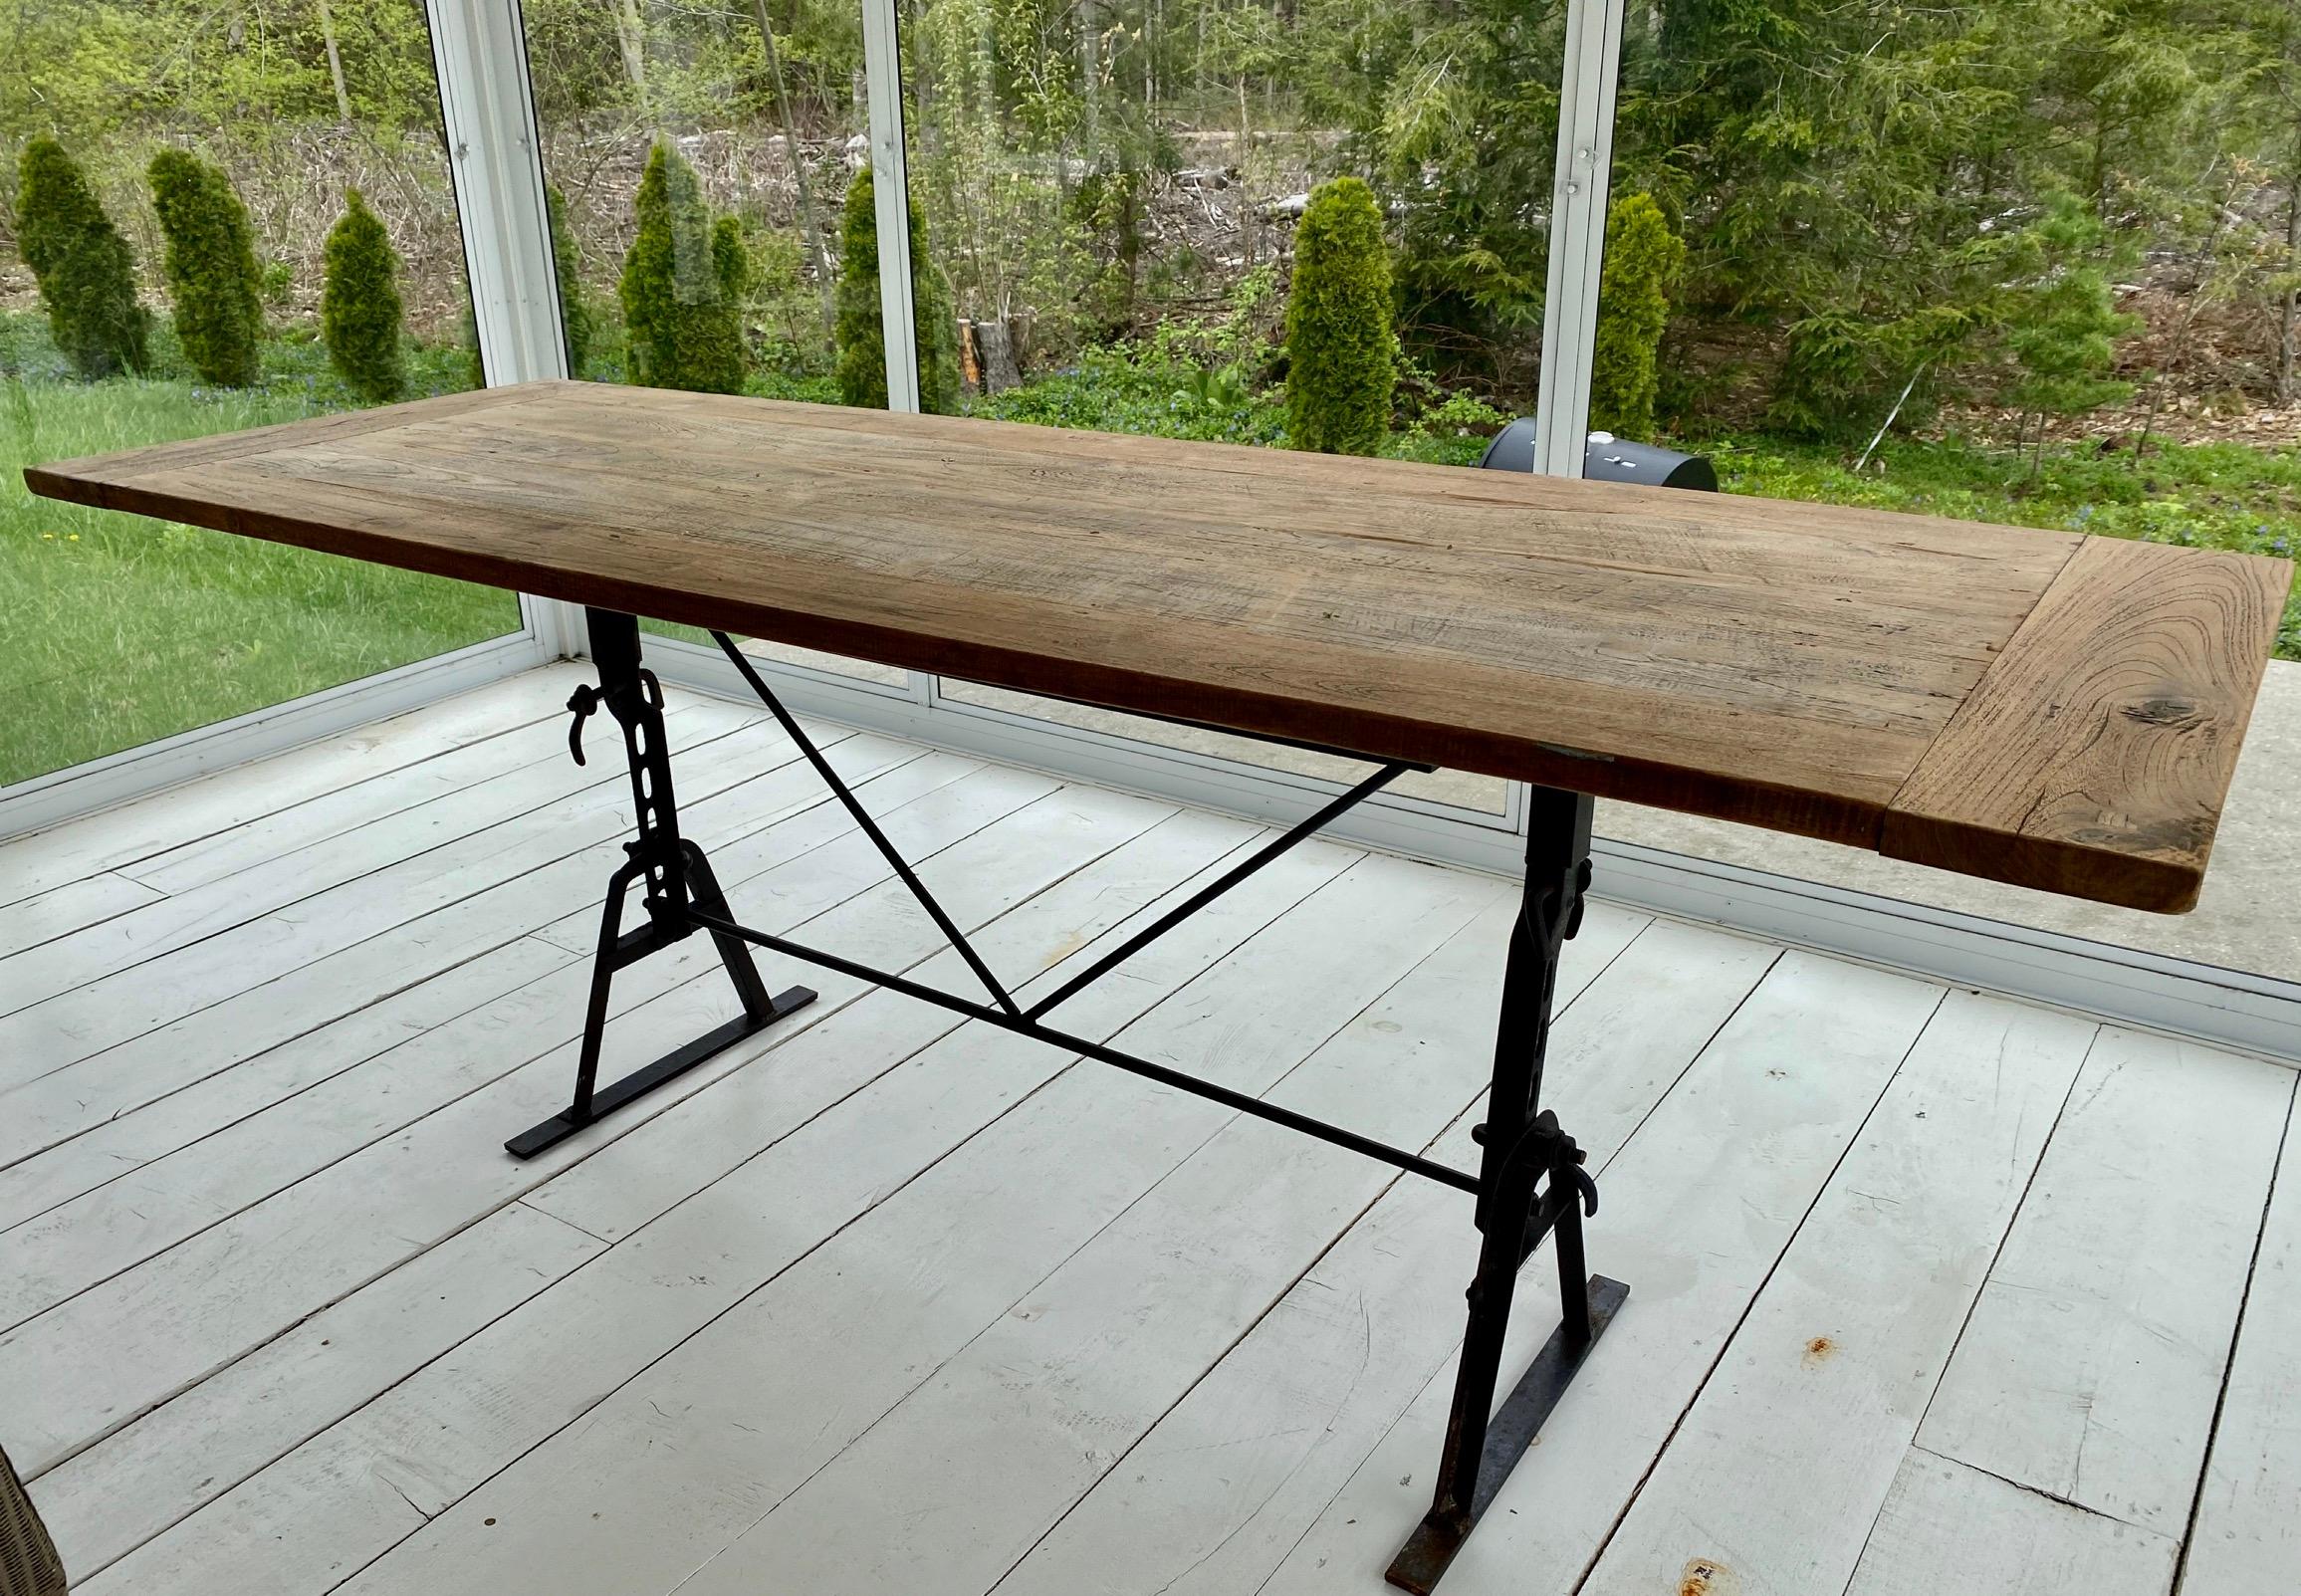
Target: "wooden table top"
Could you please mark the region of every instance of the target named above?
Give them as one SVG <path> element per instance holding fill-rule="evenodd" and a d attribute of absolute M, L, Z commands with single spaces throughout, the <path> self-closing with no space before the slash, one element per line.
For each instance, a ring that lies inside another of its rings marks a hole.
<path fill-rule="evenodd" d="M 2283 561 L 1879 512 L 947 418 L 567 382 L 488 390 L 27 470 L 33 491 L 435 573 L 992 683 L 1591 793 L 1835 840 L 1963 873 L 2158 911 L 2191 906 L 2292 571 Z"/>

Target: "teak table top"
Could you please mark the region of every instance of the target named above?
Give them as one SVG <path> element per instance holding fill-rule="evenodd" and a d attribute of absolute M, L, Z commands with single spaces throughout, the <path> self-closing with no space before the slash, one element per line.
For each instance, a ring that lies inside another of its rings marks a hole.
<path fill-rule="evenodd" d="M 2292 569 L 2269 559 L 1850 509 L 1154 439 L 570 382 L 502 388 L 30 469 L 35 492 L 411 569 L 992 683 L 1570 789 L 1834 840 L 1964 873 L 2150 910 L 2192 905 Z"/>

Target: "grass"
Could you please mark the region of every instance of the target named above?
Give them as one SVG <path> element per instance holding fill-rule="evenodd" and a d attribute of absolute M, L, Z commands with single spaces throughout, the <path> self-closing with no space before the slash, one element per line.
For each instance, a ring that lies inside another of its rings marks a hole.
<path fill-rule="evenodd" d="M 287 332 L 268 343 L 262 385 L 246 390 L 208 390 L 192 380 L 161 330 L 154 374 L 89 385 L 72 379 L 36 318 L 0 315 L 0 638 L 16 693 L 0 733 L 0 786 L 500 634 L 520 623 L 510 595 L 344 559 L 31 498 L 20 481 L 25 464 L 266 424 L 355 406 L 308 333 Z M 1965 440 L 1892 440 L 1860 474 L 1844 448 L 1730 434 L 1705 442 L 1728 491 L 2287 556 L 2301 549 L 2301 450 L 2225 443 L 2158 446 L 2140 462 L 2074 447 L 2047 449 L 2033 478 L 2027 457 Z M 1283 446 L 1283 406 L 1237 374 L 1134 351 L 1091 351 L 1074 366 L 969 407 L 976 413 L 1042 424 Z M 1501 416 L 1472 398 L 1439 396 L 1428 389 L 1414 424 L 1393 434 L 1385 454 L 1439 463 L 1473 465 Z M 410 347 L 411 395 L 453 391 L 470 384 L 469 356 L 453 347 Z M 778 366 L 754 374 L 748 392 L 835 403 L 830 379 Z M 2288 602 L 2278 653 L 2301 660 L 2301 595 Z M 700 632 L 649 622 L 650 630 L 705 640 Z M 613 377 L 612 357 L 594 360 L 591 376 Z"/>
<path fill-rule="evenodd" d="M 1863 473 L 1855 474 L 1850 450 L 1763 437 L 1729 436 L 1707 443 L 1726 492 L 1834 503 L 2291 558 L 2301 553 L 2301 448 L 2260 449 L 2237 443 L 2154 444 L 2140 461 L 2082 446 L 2047 447 L 2033 480 L 2026 455 L 1959 439 L 1888 441 Z M 2277 650 L 2280 658 L 2301 660 L 2301 589 L 2289 594 Z"/>
<path fill-rule="evenodd" d="M 283 337 L 269 343 L 262 385 L 242 390 L 205 389 L 164 362 L 152 376 L 84 384 L 69 377 L 37 321 L 0 316 L 0 638 L 11 694 L 0 732 L 1 786 L 517 629 L 516 599 L 505 593 L 272 544 L 34 498 L 22 485 L 24 465 L 278 422 L 355 406 L 312 342 Z M 411 349 L 412 393 L 448 392 L 469 385 L 467 358 L 455 349 Z"/>

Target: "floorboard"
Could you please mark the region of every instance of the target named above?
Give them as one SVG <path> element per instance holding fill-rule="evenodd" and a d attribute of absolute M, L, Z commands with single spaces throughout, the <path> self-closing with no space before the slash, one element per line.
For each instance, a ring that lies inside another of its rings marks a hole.
<path fill-rule="evenodd" d="M 581 1442 L 607 1438 L 620 1413 L 684 1405 L 653 1390 L 636 1402 L 616 1390 L 678 1344 L 719 1346 L 769 1302 L 798 1302 L 814 1335 L 850 1348 L 873 1340 L 873 1314 L 842 1314 L 823 1304 L 824 1291 L 864 1289 L 869 1275 L 837 1263 L 862 1244 L 851 1226 L 833 1251 L 815 1244 L 867 1208 L 866 1238 L 887 1238 L 916 1257 L 919 1310 L 886 1318 L 887 1329 L 955 1308 L 976 1329 L 968 1302 L 998 1291 L 1002 1271 L 976 1268 L 985 1257 L 1028 1256 L 1035 1230 L 1066 1234 L 1098 1209 L 1073 1187 L 1060 1205 L 1045 1203 L 1043 1187 L 1010 1184 L 1066 1155 L 1066 1123 L 1035 1110 L 1035 1139 L 989 1163 L 971 1159 L 962 1197 L 908 1183 L 920 1168 L 1029 1096 L 1063 1063 L 1059 1054 L 993 1030 L 964 1029 L 914 1055 L 920 1033 L 901 1029 L 882 1051 L 818 1027 L 737 1077 L 769 1147 L 484 1335 L 118 1565 L 116 1589 L 148 1581 L 181 1590 L 242 1590 L 250 1547 L 284 1570 L 359 1566 L 399 1541 L 389 1504 L 362 1491 L 343 1497 L 336 1482 L 381 1468 L 430 1511 L 440 1512 L 614 1393 L 612 1405 L 567 1435 Z M 1176 959 L 1249 933 L 1349 859 L 1319 846 L 1225 901 L 1226 915 L 1191 925 L 1157 950 Z M 816 1376 L 822 1350 L 784 1348 L 773 1383 L 844 1404 L 852 1394 Z M 616 1524 L 645 1506 L 648 1481 L 624 1459 Z M 916 1012 L 876 998 L 878 1024 Z M 1123 1160 L 1102 1180 L 1115 1190 L 1129 1164 Z M 445 1423 L 457 1437 L 452 1449 L 433 1444 Z M 1136 1156 L 1158 1157 L 1147 1134 Z M 793 1285 L 796 1258 L 808 1284 Z"/>
<path fill-rule="evenodd" d="M 2158 1037 L 2105 1026 L 1916 1438 L 1930 1452 L 2178 1540 L 2186 1530 L 2296 1077 L 2290 1069 Z"/>
<path fill-rule="evenodd" d="M 182 844 L 281 814 L 335 791 L 420 766 L 423 761 L 563 715 L 566 695 L 590 673 L 570 663 L 525 673 L 402 715 L 267 759 L 230 768 L 123 806 L 113 807 L 0 845 L 0 903 L 8 903 L 146 858 Z"/>
<path fill-rule="evenodd" d="M 0 1430 L 85 1591 L 105 1596 L 668 1596 L 784 1589 L 923 1596 L 1366 1596 L 1429 1498 L 1476 1239 L 1461 1194 L 836 974 L 762 955 L 771 987 L 805 979 L 819 1002 L 528 1165 L 499 1143 L 566 1100 L 605 875 L 621 859 L 628 796 L 620 764 L 567 762 L 562 666 L 0 845 Z M 2290 1068 L 1596 902 L 1566 956 L 1547 1092 L 1600 1178 L 1590 1262 L 1631 1283 L 1629 1304 L 1447 1577 L 1450 1596 L 2246 1596 L 2286 1584 L 2299 1539 L 2301 1213 Z M 1512 889 L 1492 878 L 1309 842 L 1067 1003 L 1058 1025 L 1470 1168 Z M 1266 839 L 1264 826 L 810 722 L 837 767 L 1006 982 L 1043 993 Z M 975 976 L 757 708 L 673 693 L 683 830 L 706 846 L 741 918 L 973 998 Z M 736 1012 L 709 940 L 697 937 L 618 975 L 602 1067 L 617 1074 Z M 1522 1361 L 1554 1322 L 1548 1250 L 1531 1258 L 1509 1358 Z"/>
<path fill-rule="evenodd" d="M 244 1061 L 462 963 L 484 957 L 569 915 L 597 923 L 599 897 L 607 873 L 624 859 L 618 837 L 566 838 L 573 850 L 491 884 L 483 876 L 474 891 L 371 937 L 264 980 L 242 981 L 212 941 L 184 951 L 226 974 L 181 999 L 186 1010 L 116 1044 L 85 1049 L 85 1057 L 0 1096 L 0 1167 L 23 1159 Z M 730 810 L 776 819 L 820 808 L 818 842 L 836 835 L 841 824 L 806 771 L 789 765 L 693 801 L 683 810 L 707 828 Z M 920 752 L 885 739 L 857 737 L 841 741 L 825 755 L 850 783 L 917 760 Z M 299 921 L 277 914 L 243 928 L 294 938 Z M 953 768 L 945 755 L 928 770 L 937 776 Z M 161 998 L 151 998 L 144 1013 L 165 1012 Z"/>
<path fill-rule="evenodd" d="M 1695 1562 L 1733 1572 L 1744 1590 L 1836 1596 L 1846 1588 L 1865 1541 L 2099 1026 L 2071 1016 L 1956 992 L 1945 1001 L 1740 1324 L 1726 1356 L 1683 1421 L 1582 1590 L 1586 1596 L 1627 1596 L 1666 1588 Z"/>
<path fill-rule="evenodd" d="M 1162 1589 L 1176 1594 L 1252 1591 L 1266 1580 L 1461 1339 L 1464 1287 L 1476 1262 L 1464 1196 L 1421 1182 L 1400 1182 L 1136 1445 L 997 1586 L 1004 1596 L 1071 1596 Z M 1573 1126 L 1598 1175 L 1762 977 L 1778 950 L 1755 941 L 1667 922 L 1650 923 L 1600 904 L 1569 948 L 1548 1079 L 1561 1120 Z M 1437 1156 L 1472 1168 L 1474 1106 L 1439 1139 Z M 1538 1260 L 1526 1300 L 1533 1319 L 1551 1311 Z"/>
<path fill-rule="evenodd" d="M 349 1069 L 108 1183 L 30 1224 L 0 1235 L 0 1329 L 13 1325 L 384 1136 L 486 1078 L 480 1071 L 517 1062 L 495 1036 L 562 1040 L 579 1022 L 588 981 L 587 964 L 570 960 L 482 1012 L 468 1012 L 438 1035 L 446 1047 L 399 1045 L 385 1066 Z M 710 972 L 709 944 L 699 942 L 618 984 L 617 1015 L 662 987 L 666 976 Z M 984 780 L 951 793 L 995 806 L 1039 794 L 1043 783 L 1015 786 Z M 914 814 L 931 801 L 925 798 L 894 811 L 897 828 L 927 844 L 935 840 Z M 824 897 L 840 890 L 835 877 L 813 888 Z M 959 825 L 995 809 L 960 809 Z M 34 1164 L 75 1151 L 70 1143 Z M 829 863 L 821 851 L 809 864 Z"/>
<path fill-rule="evenodd" d="M 2245 1596 L 2289 1583 L 2301 1561 L 2301 1365 L 2294 1354 L 2301 1345 L 2301 1104 L 2288 1119 L 2276 1183 L 2242 1309 L 2239 1334 L 2203 1479 L 2181 1584 L 2182 1596 Z"/>
<path fill-rule="evenodd" d="M 1938 1596 L 1951 1591 L 1991 1596 L 2160 1596 L 2172 1581 L 2179 1542 L 1913 1448 L 1903 1465 L 1845 1596 Z M 1689 1596 L 1732 1596 L 1738 1588 L 1716 1578 L 1707 1563 L 1695 1563 L 1685 1571 Z"/>
<path fill-rule="evenodd" d="M 490 1043 L 487 1010 L 451 1032 L 442 1026 L 409 1043 L 456 1075 L 449 1100 L 406 1127 L 0 1337 L 0 1387 L 32 1387 L 16 1416 L 19 1467 L 36 1473 L 227 1363 L 231 1358 L 528 1190 L 735 1064 L 733 1049 L 633 1108 L 526 1164 L 502 1156 L 504 1137 L 563 1108 L 575 1068 L 573 1040 L 524 1061 Z M 609 1022 L 601 1075 L 609 1079 L 733 1016 L 737 1002 L 723 980 L 697 981 L 713 957 L 700 937 L 625 972 L 624 983 L 655 995 Z M 835 843 L 791 860 L 793 915 L 761 914 L 770 928 L 791 929 L 852 894 L 856 883 L 841 878 L 815 896 L 806 882 L 840 847 Z M 988 803 L 944 818 L 961 836 L 1044 797 L 1050 779 L 987 770 Z M 235 1258 L 297 1255 L 298 1269 L 254 1273 L 231 1266 Z M 388 1054 L 361 1067 L 402 1076 L 422 1065 Z M 793 1019 L 795 1027 L 819 1022 L 818 1006 Z M 408 1167 L 427 1172 L 417 1183 L 393 1177 Z"/>
<path fill-rule="evenodd" d="M 1010 1101 L 969 1117 L 986 1128 L 615 1395 L 590 1421 L 455 1509 L 354 1589 L 432 1589 L 440 1568 L 474 1568 L 474 1578 L 503 1577 L 483 1520 L 509 1514 L 555 1544 L 550 1577 L 592 1589 L 667 1588 L 852 1441 L 1221 1128 L 1210 1104 L 978 1026 L 953 1032 L 881 1084 L 890 1092 L 937 1102 L 1005 1080 Z M 1310 844 L 1223 901 L 1222 912 L 1268 924 L 1137 1019 L 1110 1025 L 1144 1000 L 1125 989 L 1093 989 L 1081 998 L 1082 1021 L 1143 1055 L 1219 1074 L 1248 1090 L 1275 1079 L 1360 1008 L 1477 911 L 1464 882 L 1390 860 L 1350 861 L 1326 844 Z M 1318 936 L 1324 916 L 1361 914 L 1386 903 L 1397 935 L 1380 949 Z M 566 1512 L 571 1479 L 595 1479 L 602 1468 L 621 1482 L 618 1506 L 597 1520 Z M 696 1421 L 676 1450 L 648 1446 L 667 1412 Z M 777 1176 L 754 1161 L 729 1181 Z M 877 1117 L 896 1133 L 909 1117 L 894 1109 Z M 662 1524 L 664 1532 L 634 1539 L 633 1524 Z M 796 1173 L 779 1157 L 780 1179 L 821 1180 Z M 1195 920 L 1168 942 L 1198 939 Z M 1299 900 L 1306 913 L 1270 918 Z M 1144 957 L 1172 958 L 1165 942 Z M 1303 978 L 1354 975 L 1356 983 Z"/>
<path fill-rule="evenodd" d="M 120 874 L 109 872 L 71 881 L 6 906 L 0 918 L 0 961 L 162 900 L 164 893 Z M 25 991 L 43 990 L 26 985 Z"/>
<path fill-rule="evenodd" d="M 131 948 L 100 974 L 74 969 L 74 981 L 0 1019 L 0 1086 L 52 1071 L 203 1007 L 620 833 L 627 825 L 628 789 L 621 781 L 591 784 L 563 799 L 431 850 L 387 862 L 307 897 L 277 900 L 297 888 L 293 881 L 273 884 L 271 912 L 241 920 L 225 902 L 215 919 L 170 927 L 154 946 Z M 694 749 L 683 770 L 683 793 L 697 799 L 756 777 L 760 758 L 780 742 L 779 729 L 716 716 L 709 724 L 726 729 Z M 63 945 L 49 944 L 7 962 L 16 966 Z M 31 987 L 12 988 L 1 1004 L 33 996 Z"/>
<path fill-rule="evenodd" d="M 1447 1576 L 1469 1590 L 1505 1589 L 1527 1596 L 1574 1590 L 1654 1459 L 1711 1372 L 1739 1321 L 1944 994 L 1937 985 L 1794 952 L 1778 961 L 1609 1167 L 1591 1242 L 1591 1266 L 1630 1283 L 1630 1299 L 1546 1426 L 1541 1443 L 1525 1455 Z M 1272 1592 L 1323 1592 L 1376 1579 L 1429 1504 L 1432 1468 L 1443 1438 L 1454 1373 L 1450 1358 L 1262 1589 Z M 1507 1365 L 1521 1368 L 1555 1322 L 1548 1313 L 1514 1316 Z M 1528 1263 L 1539 1278 L 1547 1251 Z"/>

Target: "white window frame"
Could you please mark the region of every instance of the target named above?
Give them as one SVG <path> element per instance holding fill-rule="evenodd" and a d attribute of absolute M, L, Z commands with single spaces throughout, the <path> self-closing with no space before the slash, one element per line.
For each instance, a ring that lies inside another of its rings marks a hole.
<path fill-rule="evenodd" d="M 2281 1057 L 2301 1057 L 2301 984 L 2050 933 L 1601 837 L 1594 845 L 1599 892 L 1619 901 Z M 534 104 L 518 0 L 426 0 L 483 358 L 491 384 L 567 375 Z M 760 659 L 796 707 L 832 719 L 1118 788 L 1285 823 L 1340 790 L 1334 782 L 951 699 L 925 672 L 888 685 L 798 664 Z M 522 595 L 522 631 L 0 791 L 0 838 L 404 710 L 583 648 L 579 607 Z M 1624 0 L 1569 0 L 1561 78 L 1535 470 L 1568 478 L 1581 475 L 1607 203 Z M 890 409 L 918 409 L 898 23 L 895 0 L 861 0 Z M 1343 816 L 1334 834 L 1379 848 L 1512 876 L 1521 870 L 1525 789 L 1513 784 L 1498 815 L 1387 793 Z M 717 651 L 651 636 L 648 650 L 664 679 L 742 700 L 749 691 Z"/>

